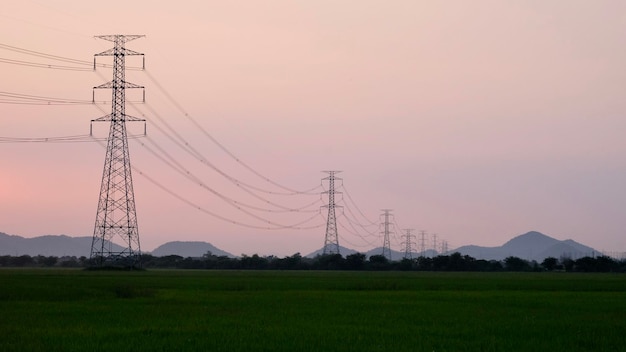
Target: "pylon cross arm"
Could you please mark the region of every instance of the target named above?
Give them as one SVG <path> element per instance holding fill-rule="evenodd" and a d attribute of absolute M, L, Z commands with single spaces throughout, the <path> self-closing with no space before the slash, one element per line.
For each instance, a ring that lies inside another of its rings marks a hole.
<path fill-rule="evenodd" d="M 118 49 L 116 52 L 116 49 L 109 49 L 100 53 L 96 54 L 93 55 L 95 56 L 112 56 L 116 55 L 133 56 L 140 56 L 145 54 L 141 53 L 129 49 L 123 48 L 122 49 Z"/>
<path fill-rule="evenodd" d="M 126 42 L 145 37 L 145 35 L 98 35 L 93 37 L 114 42 L 117 40 L 121 40 L 124 42 Z"/>
<path fill-rule="evenodd" d="M 92 89 L 111 89 L 115 87 L 113 81 L 110 81 L 97 86 L 92 87 L 94 88 Z M 141 89 L 146 87 L 142 86 L 129 82 L 124 81 L 122 87 L 118 87 L 121 88 L 139 88 Z"/>

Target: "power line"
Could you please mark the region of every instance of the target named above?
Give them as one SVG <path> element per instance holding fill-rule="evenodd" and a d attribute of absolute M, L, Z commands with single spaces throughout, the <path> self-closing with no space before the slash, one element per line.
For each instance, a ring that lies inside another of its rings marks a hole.
<path fill-rule="evenodd" d="M 5 63 L 15 65 L 30 67 L 42 68 L 49 69 L 53 69 L 71 71 L 86 71 L 90 72 L 93 71 L 91 68 L 74 66 L 56 65 L 34 62 L 19 60 L 10 59 L 4 58 L 0 58 L 0 63 Z"/>
<path fill-rule="evenodd" d="M 345 216 L 343 217 L 338 217 L 338 221 L 337 222 L 341 228 L 345 230 L 346 232 L 350 234 L 358 237 L 361 239 L 370 246 L 375 247 L 376 245 L 377 244 L 369 240 L 358 232 L 350 222 L 347 223 L 349 223 L 352 230 L 345 226 L 340 220 L 343 218 L 347 219 Z"/>
<path fill-rule="evenodd" d="M 101 138 L 94 138 L 89 135 L 77 135 L 73 136 L 64 136 L 42 137 L 0 137 L 0 143 L 87 143 L 105 141 L 109 139 L 105 137 Z M 127 139 L 134 139 L 143 138 L 145 135 L 130 135 Z"/>
<path fill-rule="evenodd" d="M 377 224 L 377 228 L 371 231 L 366 229 L 362 224 L 355 220 L 351 220 L 349 216 L 348 217 L 346 212 L 342 212 L 343 217 L 350 223 L 353 228 L 354 228 L 354 224 L 362 228 L 369 237 L 373 236 L 378 237 L 378 228 L 380 224 Z M 346 204 L 344 201 L 344 206 L 343 208 L 347 209 L 349 214 L 354 215 L 350 208 Z M 356 228 L 355 227 L 355 231 L 360 232 L 356 230 Z"/>
<path fill-rule="evenodd" d="M 344 242 L 353 247 L 364 248 L 365 248 L 369 245 L 361 245 L 354 243 L 350 241 L 344 236 L 339 236 L 342 242 Z"/>
<path fill-rule="evenodd" d="M 146 74 L 166 97 L 185 117 L 211 141 L 234 160 L 239 164 L 256 176 L 267 182 L 292 194 L 309 194 L 319 187 L 317 187 L 307 190 L 299 191 L 282 185 L 265 176 L 244 162 L 215 138 L 200 124 L 189 114 L 185 110 L 159 82 L 146 70 Z"/>
<path fill-rule="evenodd" d="M 301 194 L 320 195 L 312 192 L 324 185 L 320 185 L 302 192 L 282 185 L 263 175 L 241 160 L 210 134 L 191 116 L 180 105 L 156 80 L 150 73 L 146 72 L 148 76 L 174 105 L 208 138 L 234 160 L 256 176 L 286 192 L 269 191 L 240 181 L 224 172 L 211 163 L 205 158 L 163 120 L 160 120 L 178 137 L 174 138 L 162 129 L 160 130 L 180 147 L 243 190 L 254 196 L 250 191 L 253 190 L 274 195 L 297 195 Z M 4 58 L 0 58 L 0 63 L 12 64 L 38 68 L 45 68 L 87 71 L 93 70 L 87 66 L 110 68 L 115 66 L 86 61 L 21 48 L 0 43 L 0 48 L 18 53 L 67 63 L 78 66 L 61 65 Z M 0 92 L 0 103 L 13 104 L 46 105 L 68 105 L 91 104 L 100 109 L 93 101 L 56 98 L 6 92 Z M 111 138 L 94 138 L 88 135 L 76 136 L 34 137 L 26 138 L 0 137 L 0 143 L 40 143 L 44 142 L 55 143 L 99 142 L 106 141 L 111 142 Z M 158 152 L 142 142 L 139 143 L 171 168 L 204 188 L 208 187 L 201 179 L 194 175 L 161 147 L 151 137 L 148 140 Z M 241 206 L 260 211 L 277 212 L 311 212 L 306 209 L 319 203 L 321 199 L 309 204 L 296 208 L 285 207 L 257 196 L 258 199 L 283 210 L 269 209 L 239 202 L 222 194 L 225 200 L 248 215 L 255 216 L 240 208 Z M 281 224 L 259 217 L 255 217 L 260 221 L 270 224 L 274 227 L 251 226 L 220 216 L 204 209 L 202 211 L 222 220 L 253 228 L 264 229 L 281 229 L 285 228 L 302 229 L 320 228 L 323 224 L 312 226 L 302 226 L 321 214 L 318 210 L 314 216 L 306 220 L 290 225 Z M 369 224 L 365 225 L 360 222 L 349 206 L 348 211 L 358 225 L 363 228 L 375 225 L 363 213 L 346 190 L 349 200 L 360 214 Z M 364 237 L 359 234 L 349 216 L 343 214 L 356 234 L 367 242 Z M 139 171 L 142 176 L 148 178 L 160 188 L 168 189 L 143 172 Z M 113 82 L 102 84 L 95 88 L 116 88 Z M 143 55 L 126 49 L 121 47 L 125 55 Z M 115 49 L 111 49 L 97 55 L 110 55 L 115 56 Z M 125 81 L 117 87 L 133 88 L 140 87 L 135 85 L 130 86 Z M 118 36 L 104 36 L 103 39 L 115 41 Z M 192 202 L 180 199 L 196 208 L 201 208 Z M 145 136 L 127 136 L 128 139 L 141 138 Z M 104 121 L 113 115 L 108 115 L 98 120 Z M 332 193 L 341 194 L 337 192 L 331 187 Z M 160 118 L 152 108 L 148 107 Z M 365 231 L 371 236 L 371 231 Z M 170 190 L 171 195 L 176 193 Z"/>
<path fill-rule="evenodd" d="M 280 228 L 265 226 L 253 225 L 234 220 L 218 214 L 207 209 L 193 202 L 173 191 L 157 181 L 153 177 L 133 166 L 133 169 L 137 171 L 139 175 L 143 177 L 163 191 L 167 193 L 182 202 L 194 208 L 199 211 L 222 221 L 244 227 L 255 229 L 266 230 L 289 229 L 296 229 L 300 230 L 307 229 L 313 229 L 322 227 L 324 224 L 305 227 L 301 225 L 310 221 L 319 215 L 319 213 L 312 217 L 300 223 L 285 226 Z"/>
<path fill-rule="evenodd" d="M 49 54 L 43 52 L 31 50 L 9 45 L 0 43 L 0 49 L 4 49 L 10 51 L 23 54 L 47 59 L 57 61 L 69 63 L 77 65 L 88 66 L 94 68 L 88 68 L 84 67 L 85 69 L 78 67 L 55 65 L 50 66 L 68 67 L 70 69 L 81 71 L 93 71 L 96 67 L 107 68 L 113 68 L 113 65 L 107 64 L 99 64 L 94 61 L 93 63 L 89 61 L 77 59 L 61 56 Z M 46 68 L 51 68 L 62 69 L 55 67 L 46 67 L 46 64 L 24 61 L 18 60 L 4 59 L 10 61 L 18 61 L 27 66 Z M 142 67 L 126 67 L 126 70 L 142 70 Z M 6 62 L 11 63 L 13 62 Z"/>
<path fill-rule="evenodd" d="M 286 188 L 291 193 L 267 191 L 263 189 L 243 182 L 223 172 L 212 164 L 192 147 L 163 120 L 161 121 L 188 147 L 183 149 L 193 152 L 195 157 L 206 165 L 212 168 L 221 175 L 225 177 L 242 189 L 267 203 L 281 208 L 285 211 L 304 211 L 305 208 L 310 207 L 320 202 L 319 200 L 296 209 L 285 207 L 262 198 L 245 189 L 246 187 L 253 190 L 260 191 L 265 191 L 269 194 L 291 195 L 300 194 L 320 194 L 311 192 L 319 188 L 320 185 L 305 191 L 296 191 Z M 85 100 L 81 101 L 74 101 L 66 99 L 59 99 L 47 97 L 22 95 L 6 93 L 4 96 L 13 99 L 0 99 L 0 103 L 39 105 L 52 105 L 89 104 L 90 102 Z M 0 48 L 11 51 L 32 56 L 80 65 L 86 66 L 92 64 L 84 60 L 79 60 L 61 56 L 48 54 L 38 51 L 21 48 L 5 44 L 0 44 Z M 205 130 L 190 116 L 181 107 L 173 98 L 156 80 L 153 76 L 149 76 L 172 102 L 206 135 L 212 139 L 221 149 L 225 151 L 239 163 L 243 165 L 243 162 L 237 158 Z M 21 60 L 5 59 L 5 62 L 9 63 L 26 65 L 34 67 L 72 69 L 77 68 L 72 66 L 54 65 Z M 93 68 L 100 67 L 113 67 L 110 65 L 96 63 L 94 58 Z M 109 82 L 95 88 L 113 88 L 113 84 Z M 124 48 L 126 55 L 143 55 Z M 110 55 L 114 53 L 113 49 L 109 50 L 97 55 Z M 78 67 L 78 69 L 85 70 L 90 70 L 85 67 Z M 135 88 L 140 86 L 133 85 L 126 88 Z M 111 35 L 108 39 L 114 38 Z M 272 181 L 266 178 L 266 181 Z"/>
<path fill-rule="evenodd" d="M 145 144 L 140 141 L 141 145 L 152 154 L 172 169 L 195 184 L 206 190 L 240 210 L 243 207 L 259 211 L 275 213 L 298 212 L 318 212 L 316 211 L 309 211 L 303 210 L 321 202 L 317 200 L 300 208 L 286 209 L 271 209 L 263 208 L 241 202 L 228 197 L 220 192 L 209 186 L 198 177 L 192 173 L 162 148 L 152 139 L 148 137 L 148 139 L 165 157 L 161 156 Z M 267 221 L 267 220 L 256 216 L 253 217 Z"/>
<path fill-rule="evenodd" d="M 238 187 L 249 188 L 247 189 L 274 195 L 317 195 L 320 193 L 309 193 L 312 191 L 320 188 L 321 184 L 311 188 L 307 192 L 291 193 L 278 192 L 266 190 L 262 188 L 254 186 L 227 174 L 212 163 L 210 163 L 206 157 L 194 147 L 184 138 L 153 109 L 150 105 L 146 104 L 146 108 L 177 138 L 174 138 L 161 128 L 160 131 L 174 143 L 183 150 L 203 164 L 227 179 Z"/>
<path fill-rule="evenodd" d="M 341 185 L 341 186 L 344 192 L 347 196 L 350 201 L 355 207 L 359 213 L 368 223 L 369 224 L 365 226 L 371 226 L 375 225 L 378 226 L 378 223 L 374 221 L 372 221 L 364 215 L 364 214 L 353 199 L 350 194 L 346 188 L 344 184 Z"/>
<path fill-rule="evenodd" d="M 0 91 L 0 103 L 11 104 L 38 105 L 90 105 L 95 103 L 91 100 L 82 100 L 50 97 L 17 93 L 2 91 Z"/>
<path fill-rule="evenodd" d="M 303 225 L 310 222 L 317 217 L 321 215 L 320 211 L 311 217 L 299 222 L 281 227 L 275 227 L 254 225 L 235 220 L 216 213 L 196 203 L 181 195 L 157 180 L 147 172 L 139 168 L 135 165 L 132 165 L 132 169 L 138 174 L 164 192 L 193 208 L 203 213 L 221 221 L 243 227 L 262 230 L 282 230 L 287 229 L 304 230 L 308 230 L 320 228 L 325 225 L 322 222 L 316 225 L 304 226 Z M 101 141 L 97 141 L 100 146 L 106 149 L 106 146 L 101 143 Z"/>
<path fill-rule="evenodd" d="M 47 54 L 42 52 L 21 48 L 14 46 L 9 45 L 0 43 L 0 48 L 11 51 L 29 55 L 48 59 L 75 64 L 91 66 L 93 64 L 89 61 L 74 59 L 70 58 L 56 55 Z"/>
<path fill-rule="evenodd" d="M 287 207 L 262 197 L 248 189 L 249 188 L 260 190 L 259 188 L 249 185 L 238 179 L 229 175 L 216 166 L 212 163 L 208 161 L 204 155 L 194 148 L 177 132 L 153 109 L 148 106 L 148 107 L 152 112 L 171 132 L 177 138 L 175 138 L 157 124 L 154 125 L 169 139 L 180 148 L 189 154 L 205 166 L 206 166 L 225 178 L 230 182 L 243 191 L 266 204 L 273 206 L 282 210 L 273 210 L 265 209 L 265 211 L 274 212 L 312 212 L 315 210 L 305 211 L 304 209 L 309 208 L 321 201 L 321 198 L 309 204 L 297 208 Z M 157 145 L 155 141 L 151 140 L 152 143 L 158 148 L 160 152 L 167 156 L 170 160 L 175 159 L 161 147 Z M 184 174 L 189 174 L 188 170 L 184 168 Z M 260 210 L 261 208 L 251 207 Z M 178 168 L 182 168 L 180 164 Z"/>

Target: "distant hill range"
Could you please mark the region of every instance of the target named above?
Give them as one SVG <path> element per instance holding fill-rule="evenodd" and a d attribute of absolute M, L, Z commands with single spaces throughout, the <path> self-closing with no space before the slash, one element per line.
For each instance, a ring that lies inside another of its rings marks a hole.
<path fill-rule="evenodd" d="M 184 257 L 201 257 L 209 252 L 214 255 L 219 256 L 235 257 L 235 256 L 214 246 L 210 243 L 198 241 L 176 241 L 172 242 L 168 242 L 158 247 L 151 252 L 152 255 L 159 257 L 169 255 L 178 255 Z"/>
<path fill-rule="evenodd" d="M 498 247 L 485 247 L 473 245 L 461 247 L 443 254 L 449 254 L 456 252 L 479 259 L 494 260 L 501 260 L 513 256 L 528 260 L 541 261 L 547 257 L 568 257 L 574 259 L 586 256 L 601 255 L 601 252 L 572 240 L 558 240 L 538 232 L 532 231 L 516 237 Z M 34 256 L 39 255 L 63 257 L 64 256 L 89 257 L 91 248 L 92 237 L 71 237 L 63 235 L 52 235 L 28 238 L 0 233 L 0 255 L 9 255 L 13 256 L 26 255 Z M 178 255 L 184 257 L 201 257 L 209 252 L 218 256 L 237 257 L 206 242 L 194 241 L 175 241 L 166 243 L 153 250 L 151 254 L 155 256 Z M 375 255 L 380 255 L 384 252 L 380 247 L 363 252 L 368 257 Z M 345 257 L 358 251 L 340 246 L 340 254 Z M 401 260 L 404 256 L 404 252 L 391 250 L 392 260 Z M 323 253 L 323 248 L 306 255 L 306 257 L 314 257 Z M 431 250 L 427 250 L 424 256 L 431 257 L 441 254 Z M 419 257 L 421 253 L 410 253 L 413 258 Z M 120 246 L 113 244 L 114 250 L 123 250 Z"/>
<path fill-rule="evenodd" d="M 601 255 L 601 252 L 572 240 L 558 240 L 536 231 L 532 231 L 525 234 L 515 237 L 499 247 L 484 247 L 472 245 L 457 248 L 452 252 L 458 252 L 464 255 L 468 255 L 477 259 L 500 260 L 510 256 L 518 257 L 523 259 L 541 261 L 548 257 L 568 257 L 572 259 L 577 259 L 586 256 L 592 256 Z"/>
<path fill-rule="evenodd" d="M 0 255 L 7 255 L 14 256 L 27 255 L 34 256 L 39 255 L 63 257 L 61 256 L 89 257 L 91 251 L 92 237 L 71 237 L 64 235 L 49 235 L 31 238 L 28 238 L 0 233 Z M 124 248 L 113 243 L 111 248 L 115 251 L 120 251 Z"/>
<path fill-rule="evenodd" d="M 71 237 L 64 235 L 49 235 L 30 238 L 26 238 L 19 236 L 5 234 L 0 232 L 0 255 L 7 255 L 14 256 L 27 255 L 34 256 L 39 255 L 63 257 L 61 256 L 89 257 L 91 251 L 92 237 Z M 209 243 L 203 242 L 184 242 L 176 241 L 166 243 L 156 248 L 151 254 L 156 256 L 175 255 L 179 255 L 185 257 L 201 257 L 209 251 L 214 255 L 221 256 L 236 257 L 229 253 L 221 250 Z M 123 251 L 122 247 L 114 243 L 111 248 L 115 251 Z"/>
<path fill-rule="evenodd" d="M 468 255 L 477 259 L 494 260 L 502 260 L 510 256 L 518 257 L 523 259 L 541 261 L 548 257 L 553 257 L 557 258 L 566 257 L 573 259 L 577 259 L 586 256 L 594 256 L 601 255 L 602 253 L 590 247 L 581 244 L 570 239 L 561 241 L 535 231 L 532 231 L 525 234 L 515 237 L 499 247 L 485 247 L 473 245 L 464 246 L 444 253 L 439 253 L 431 249 L 425 252 L 424 256 L 429 257 L 433 257 L 441 254 L 446 255 L 458 252 L 464 255 Z M 383 253 L 382 246 L 362 253 L 369 257 L 373 255 L 380 255 Z M 392 260 L 399 260 L 406 256 L 404 252 L 391 250 L 391 256 Z M 344 257 L 357 252 L 357 251 L 344 247 L 340 247 L 340 252 Z M 307 255 L 307 257 L 314 257 L 323 253 L 323 248 L 322 248 Z M 411 257 L 416 258 L 423 254 L 412 251 Z"/>

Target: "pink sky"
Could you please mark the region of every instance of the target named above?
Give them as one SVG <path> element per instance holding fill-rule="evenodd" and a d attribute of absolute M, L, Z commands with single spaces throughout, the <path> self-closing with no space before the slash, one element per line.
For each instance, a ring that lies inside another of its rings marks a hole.
<path fill-rule="evenodd" d="M 232 1 L 226 2 L 180 1 L 174 6 L 152 1 L 110 1 L 105 4 L 81 1 L 24 1 L 4 2 L 0 20 L 1 44 L 87 61 L 112 44 L 92 37 L 101 34 L 146 34 L 126 47 L 146 54 L 147 70 L 195 120 L 242 160 L 270 179 L 292 188 L 305 189 L 319 185 L 324 170 L 338 170 L 349 193 L 368 218 L 377 222 L 381 208 L 392 208 L 399 226 L 438 234 L 452 248 L 468 244 L 495 246 L 532 229 L 562 240 L 570 238 L 600 250 L 626 252 L 626 160 L 625 115 L 626 3 L 619 1 Z M 105 151 L 95 143 L 61 144 L 0 144 L 0 232 L 30 237 L 48 234 L 92 236 Z M 204 240 L 234 254 L 305 254 L 323 246 L 324 227 L 312 230 L 254 230 L 215 219 L 173 198 L 135 172 L 134 181 L 142 249 L 148 251 L 169 240 Z M 261 188 L 273 187 L 240 166 L 195 128 L 143 72 L 129 71 L 127 80 L 146 86 L 147 105 L 128 106 L 127 113 L 139 117 L 146 114 L 150 138 L 215 189 L 240 202 L 258 205 L 262 203 L 184 153 L 158 130 L 153 109 L 213 164 L 228 174 Z M 93 106 L 34 106 L 0 104 L 0 137 L 43 137 L 88 134 L 90 121 L 104 114 Z M 91 99 L 91 88 L 111 78 L 111 71 L 99 68 L 98 73 L 52 70 L 0 63 L 0 91 L 79 100 Z M 179 176 L 146 150 L 145 139 L 130 142 L 132 164 L 180 195 L 212 212 L 252 225 L 259 222 Z M 340 244 L 363 251 L 382 244 L 382 238 L 353 235 L 339 227 Z M 268 200 L 290 208 L 314 202 L 319 196 L 267 196 Z M 280 214 L 254 213 L 274 222 L 294 223 L 309 217 L 310 213 Z M 0 58 L 55 64 L 61 63 L 0 49 Z M 98 124 L 94 133 L 105 137 L 108 125 Z M 130 124 L 130 133 L 142 133 L 142 125 Z M 98 91 L 99 100 L 109 99 L 110 91 Z M 137 100 L 140 93 L 128 91 L 128 99 Z M 391 246 L 399 251 L 399 233 Z M 128 58 L 128 65 L 139 65 L 137 58 Z M 324 223 L 320 216 L 311 225 Z"/>

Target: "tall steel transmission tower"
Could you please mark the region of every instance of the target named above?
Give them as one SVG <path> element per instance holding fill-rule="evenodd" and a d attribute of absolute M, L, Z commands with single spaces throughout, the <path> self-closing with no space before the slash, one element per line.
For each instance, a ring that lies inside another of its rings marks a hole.
<path fill-rule="evenodd" d="M 96 265 L 119 265 L 132 267 L 141 265 L 140 258 L 141 254 L 131 170 L 126 125 L 126 121 L 146 121 L 125 114 L 125 88 L 145 88 L 125 81 L 125 57 L 142 54 L 125 48 L 124 43 L 143 37 L 143 35 L 104 35 L 95 37 L 113 42 L 115 47 L 94 56 L 94 68 L 96 56 L 113 56 L 113 78 L 110 82 L 94 87 L 94 89 L 112 89 L 112 105 L 111 114 L 99 118 L 91 121 L 110 121 L 110 128 L 93 237 L 91 252 L 91 258 Z M 122 249 L 114 249 L 114 243 L 122 245 Z"/>
<path fill-rule="evenodd" d="M 330 175 L 322 180 L 328 180 L 329 186 L 328 191 L 323 192 L 323 194 L 328 194 L 328 205 L 321 206 L 328 208 L 327 224 L 326 229 L 325 240 L 323 250 L 323 255 L 330 254 L 340 254 L 335 208 L 338 207 L 335 202 L 335 195 L 342 193 L 335 191 L 335 180 L 342 180 L 334 175 L 342 171 L 323 171 Z"/>
<path fill-rule="evenodd" d="M 384 219 L 383 226 L 383 250 L 382 255 L 391 261 L 392 259 L 391 255 L 390 240 L 390 217 L 393 216 L 389 213 L 393 210 L 389 209 L 382 209 L 383 213 L 382 215 Z"/>
<path fill-rule="evenodd" d="M 404 238 L 405 236 L 404 243 L 405 251 L 404 258 L 407 259 L 412 259 L 412 254 L 413 250 L 412 248 L 415 244 L 413 240 L 414 236 L 411 232 L 415 229 L 404 229 L 405 233 Z"/>

